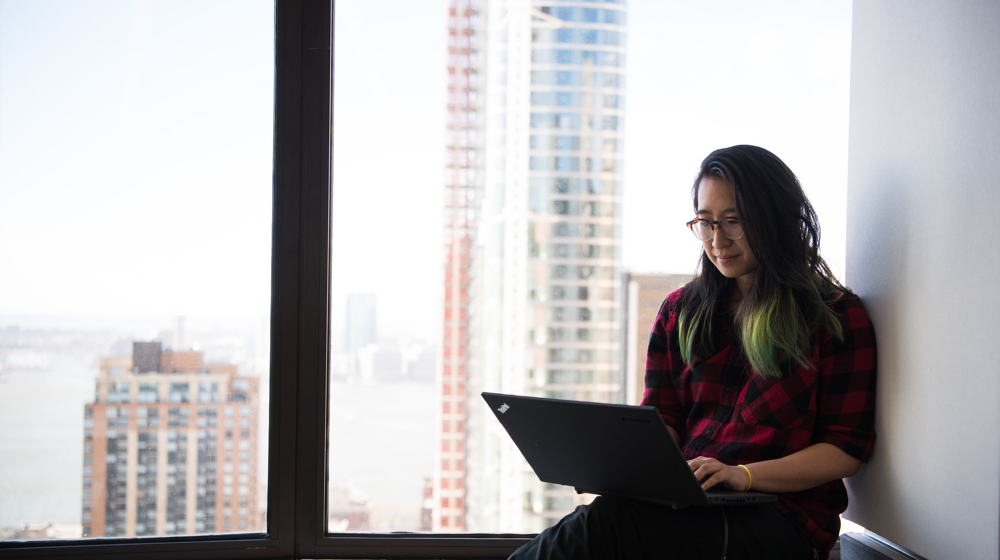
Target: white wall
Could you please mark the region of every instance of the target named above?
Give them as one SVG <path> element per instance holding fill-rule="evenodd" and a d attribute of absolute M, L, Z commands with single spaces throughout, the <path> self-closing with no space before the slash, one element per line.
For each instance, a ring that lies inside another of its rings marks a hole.
<path fill-rule="evenodd" d="M 998 524 L 1000 520 L 1000 143 L 1000 5 L 999 1 L 943 0 L 866 0 L 854 3 L 851 85 L 848 184 L 847 280 L 862 298 L 875 324 L 879 351 L 877 437 L 874 459 L 849 484 L 852 504 L 847 516 L 871 530 L 927 558 L 998 558 Z"/>

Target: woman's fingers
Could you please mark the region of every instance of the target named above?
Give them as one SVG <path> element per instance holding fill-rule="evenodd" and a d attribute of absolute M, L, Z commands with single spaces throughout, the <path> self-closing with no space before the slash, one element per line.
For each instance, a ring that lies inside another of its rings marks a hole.
<path fill-rule="evenodd" d="M 707 464 L 715 463 L 720 464 L 716 459 L 711 458 L 707 457 L 700 456 L 695 458 L 688 461 L 689 466 L 691 466 L 692 470 L 695 470 L 701 466 Z"/>
<path fill-rule="evenodd" d="M 729 486 L 729 480 L 731 476 L 730 468 L 726 465 L 714 459 L 703 457 L 698 457 L 688 461 L 697 480 L 700 482 L 703 489 L 708 489 L 720 484 L 725 484 Z"/>
<path fill-rule="evenodd" d="M 692 464 L 693 471 L 696 478 L 698 480 L 702 483 L 703 488 L 709 488 L 706 485 L 710 480 L 724 469 L 726 466 L 716 461 L 704 461 L 697 464 Z M 714 481 L 711 485 L 715 485 Z"/>
<path fill-rule="evenodd" d="M 726 481 L 727 477 L 724 469 L 716 472 L 709 477 L 703 481 L 701 485 L 703 490 L 709 489 L 717 485 L 722 484 Z"/>

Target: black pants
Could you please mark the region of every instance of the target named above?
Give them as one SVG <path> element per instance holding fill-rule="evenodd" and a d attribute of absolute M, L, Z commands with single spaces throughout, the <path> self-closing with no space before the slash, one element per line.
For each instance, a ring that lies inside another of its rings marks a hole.
<path fill-rule="evenodd" d="M 772 505 L 715 507 L 690 507 L 678 509 L 639 502 L 623 498 L 597 497 L 591 505 L 581 506 L 512 554 L 509 560 L 548 559 L 647 559 L 718 560 L 723 559 L 814 560 L 813 545 Z"/>

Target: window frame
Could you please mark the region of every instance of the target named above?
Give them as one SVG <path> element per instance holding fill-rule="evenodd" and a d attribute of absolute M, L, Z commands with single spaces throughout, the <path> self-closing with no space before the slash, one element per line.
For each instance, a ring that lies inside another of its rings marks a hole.
<path fill-rule="evenodd" d="M 103 558 L 174 559 L 183 554 L 188 560 L 319 558 L 505 558 L 533 536 L 524 534 L 326 533 L 329 405 L 331 226 L 333 121 L 333 34 L 334 0 L 275 0 L 275 34 L 271 336 L 267 533 L 256 533 L 52 541 L 0 541 L 0 558 L 60 558 L 95 555 Z"/>
<path fill-rule="evenodd" d="M 325 436 L 313 416 L 317 410 L 310 389 L 324 378 L 326 346 L 321 339 L 326 330 L 328 309 L 329 243 L 329 213 L 319 209 L 329 208 L 332 122 L 332 0 L 281 0 L 275 2 L 274 123 L 271 300 L 271 345 L 267 533 L 256 533 L 54 541 L 0 542 L 0 558 L 60 558 L 96 555 L 102 558 L 157 559 L 161 558 L 220 559 L 285 558 L 302 557 L 296 530 L 304 505 L 317 500 L 310 494 L 317 486 L 299 453 L 309 458 L 317 452 L 305 445 Z"/>

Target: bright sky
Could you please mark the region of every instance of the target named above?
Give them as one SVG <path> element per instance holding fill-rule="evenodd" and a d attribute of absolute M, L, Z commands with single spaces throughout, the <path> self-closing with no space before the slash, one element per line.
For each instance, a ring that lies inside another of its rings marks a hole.
<path fill-rule="evenodd" d="M 0 0 L 0 315 L 259 316 L 268 313 L 273 9 L 268 2 Z M 629 0 L 624 261 L 633 270 L 691 273 L 699 246 L 682 224 L 691 217 L 690 183 L 702 158 L 716 148 L 743 142 L 772 149 L 797 173 L 821 218 L 824 254 L 839 274 L 844 263 L 851 1 Z M 351 291 L 376 292 L 380 330 L 384 334 L 433 337 L 439 322 L 445 68 L 445 0 L 341 0 L 337 3 L 333 328 L 341 328 L 344 297 Z"/>
<path fill-rule="evenodd" d="M 700 245 L 682 224 L 693 217 L 690 188 L 702 159 L 715 149 L 737 144 L 755 144 L 773 151 L 797 174 L 817 212 L 823 230 L 822 251 L 839 277 L 844 269 L 846 237 L 846 197 L 851 18 L 851 1 L 687 1 L 629 0 L 630 23 L 626 131 L 626 188 L 624 206 L 624 260 L 627 267 L 642 271 L 693 273 Z"/>
<path fill-rule="evenodd" d="M 105 1 L 1 0 L 0 5 L 0 315 L 192 316 L 255 316 L 267 314 L 270 282 L 271 141 L 273 102 L 273 4 L 265 1 Z"/>

